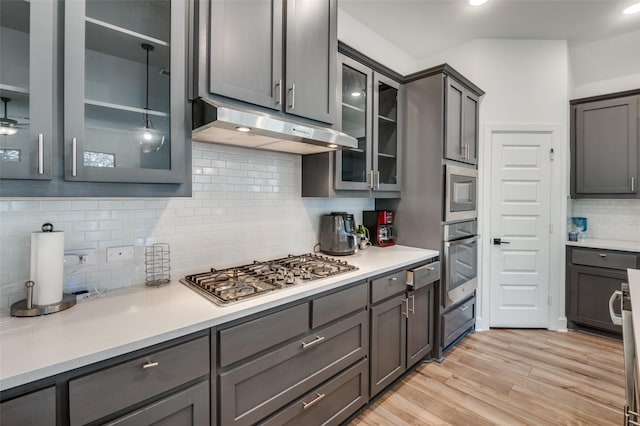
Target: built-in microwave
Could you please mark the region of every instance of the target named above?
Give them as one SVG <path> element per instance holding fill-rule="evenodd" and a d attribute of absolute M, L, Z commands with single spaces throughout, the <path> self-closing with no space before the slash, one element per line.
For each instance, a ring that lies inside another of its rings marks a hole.
<path fill-rule="evenodd" d="M 446 163 L 445 167 L 445 181 L 446 187 L 444 217 L 445 222 L 474 219 L 477 218 L 477 182 L 478 172 L 474 168 L 455 166 Z"/>

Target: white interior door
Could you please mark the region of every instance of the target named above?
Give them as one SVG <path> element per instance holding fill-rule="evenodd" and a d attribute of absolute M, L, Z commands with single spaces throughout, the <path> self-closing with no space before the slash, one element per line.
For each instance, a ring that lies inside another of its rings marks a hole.
<path fill-rule="evenodd" d="M 548 323 L 550 204 L 550 168 L 552 141 L 552 134 L 547 132 L 523 131 L 491 132 L 492 165 L 491 176 L 491 246 L 490 255 L 491 274 L 490 327 L 511 327 L 546 328 Z M 503 244 L 494 245 L 494 238 L 500 238 Z"/>

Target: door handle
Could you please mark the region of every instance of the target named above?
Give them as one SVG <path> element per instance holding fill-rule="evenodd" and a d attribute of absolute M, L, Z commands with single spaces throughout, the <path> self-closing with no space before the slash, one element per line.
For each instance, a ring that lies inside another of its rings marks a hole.
<path fill-rule="evenodd" d="M 494 238 L 493 240 L 493 244 L 495 245 L 510 244 L 510 242 L 504 241 L 500 238 Z"/>
<path fill-rule="evenodd" d="M 403 311 L 401 305 L 401 315 L 406 316 L 404 317 L 409 318 L 408 312 L 409 312 L 408 302 L 408 298 L 404 298 L 403 300 L 402 298 L 402 306 L 403 304 L 405 308 L 406 306 L 406 311 Z"/>
<path fill-rule="evenodd" d="M 322 342 L 326 338 L 323 336 L 316 336 L 313 341 L 307 342 L 302 342 L 302 349 L 306 349 Z"/>
<path fill-rule="evenodd" d="M 620 315 L 616 315 L 614 311 L 614 305 L 615 301 L 618 297 L 622 298 L 622 292 L 621 290 L 617 290 L 612 293 L 612 294 L 609 300 L 609 311 L 611 319 L 614 325 L 622 325 L 622 316 Z"/>
<path fill-rule="evenodd" d="M 282 101 L 282 80 L 280 79 L 279 81 L 275 83 L 276 92 L 276 105 L 280 105 Z"/>
<path fill-rule="evenodd" d="M 631 192 L 634 193 L 636 192 L 635 177 L 632 176 L 631 178 L 630 176 L 630 180 Z"/>
<path fill-rule="evenodd" d="M 75 177 L 77 176 L 77 138 L 73 137 L 75 138 L 72 138 L 72 165 L 71 163 L 72 169 L 72 176 Z"/>
<path fill-rule="evenodd" d="M 44 134 L 40 133 L 38 135 L 38 172 L 39 176 L 44 174 Z"/>
<path fill-rule="evenodd" d="M 292 109 L 292 111 L 295 107 L 295 84 L 294 82 L 289 90 L 289 91 L 291 94 L 291 101 L 289 105 L 290 109 Z"/>
<path fill-rule="evenodd" d="M 408 307 L 408 303 L 407 305 L 407 309 L 409 313 L 415 314 L 415 295 L 410 295 L 409 298 L 411 301 L 411 308 Z"/>

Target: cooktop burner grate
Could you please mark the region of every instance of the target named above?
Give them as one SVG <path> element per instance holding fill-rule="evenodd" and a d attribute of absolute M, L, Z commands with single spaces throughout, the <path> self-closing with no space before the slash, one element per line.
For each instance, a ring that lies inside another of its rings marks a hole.
<path fill-rule="evenodd" d="M 301 255 L 290 255 L 284 258 L 261 262 L 255 261 L 250 264 L 218 270 L 212 268 L 207 272 L 188 275 L 179 281 L 192 288 L 217 304 L 224 305 L 244 300 L 248 298 L 275 290 L 306 282 L 356 270 L 357 268 L 344 261 L 325 256 L 310 253 Z"/>

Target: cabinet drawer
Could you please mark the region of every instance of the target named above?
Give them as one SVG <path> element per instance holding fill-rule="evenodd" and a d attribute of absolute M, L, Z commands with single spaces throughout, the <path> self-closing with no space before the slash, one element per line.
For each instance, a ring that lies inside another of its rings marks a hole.
<path fill-rule="evenodd" d="M 15 398 L 0 404 L 0 424 L 4 426 L 21 426 L 25 425 L 52 426 L 56 425 L 56 394 L 55 387 L 53 386 L 48 388 Z"/>
<path fill-rule="evenodd" d="M 205 336 L 170 348 L 87 375 L 69 382 L 69 397 L 70 425 L 85 424 L 113 413 L 209 373 L 209 338 Z M 158 365 L 145 368 L 153 363 Z"/>
<path fill-rule="evenodd" d="M 375 303 L 389 297 L 402 292 L 406 291 L 406 271 L 403 270 L 371 281 L 371 302 Z"/>
<path fill-rule="evenodd" d="M 475 297 L 461 305 L 456 307 L 443 315 L 443 322 L 442 327 L 443 331 L 442 335 L 443 343 L 443 347 L 446 347 L 465 332 L 475 322 Z"/>
<path fill-rule="evenodd" d="M 220 374 L 220 422 L 225 425 L 249 425 L 267 417 L 293 400 L 301 396 L 368 354 L 368 316 L 366 310 L 358 314 L 282 347 L 232 370 Z"/>
<path fill-rule="evenodd" d="M 303 334 L 309 330 L 309 303 L 303 303 L 269 315 L 220 331 L 220 367 L 224 367 L 252 355 L 279 344 L 296 336 Z"/>
<path fill-rule="evenodd" d="M 367 403 L 368 399 L 367 393 L 368 385 L 368 361 L 364 359 L 327 383 L 315 389 L 304 396 L 273 417 L 262 424 L 271 426 L 282 425 L 298 425 L 302 426 L 319 425 L 339 425 L 358 409 Z"/>
<path fill-rule="evenodd" d="M 210 424 L 209 417 L 209 381 L 204 381 L 153 403 L 125 416 L 108 423 L 109 426 L 171 425 L 172 426 L 194 426 Z"/>
<path fill-rule="evenodd" d="M 315 328 L 323 325 L 363 308 L 367 305 L 367 289 L 366 284 L 364 282 L 356 286 L 322 297 L 312 301 L 312 327 Z"/>
<path fill-rule="evenodd" d="M 577 249 L 573 248 L 571 251 L 571 263 L 581 265 L 624 270 L 628 268 L 636 268 L 638 264 L 639 255 L 637 254 L 617 252 L 605 250 L 593 250 Z"/>
<path fill-rule="evenodd" d="M 440 262 L 434 262 L 429 264 L 418 267 L 407 271 L 407 285 L 412 288 L 416 290 L 425 286 L 440 279 Z"/>

